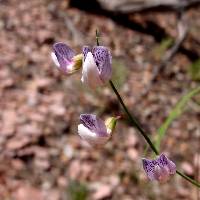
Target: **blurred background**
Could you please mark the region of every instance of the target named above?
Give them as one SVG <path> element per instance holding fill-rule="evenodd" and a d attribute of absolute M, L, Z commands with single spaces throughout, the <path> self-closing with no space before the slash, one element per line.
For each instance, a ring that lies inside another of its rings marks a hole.
<path fill-rule="evenodd" d="M 124 117 L 118 122 L 115 133 L 111 141 L 101 150 L 90 148 L 81 141 L 77 134 L 77 127 L 80 113 L 95 113 L 104 119 L 111 115 L 123 115 L 123 111 L 109 85 L 95 91 L 90 90 L 80 83 L 81 72 L 68 76 L 62 75 L 55 67 L 50 57 L 53 42 L 64 42 L 80 53 L 83 45 L 95 45 L 95 29 L 100 30 L 100 44 L 110 47 L 113 58 L 113 80 L 123 97 L 131 112 L 135 114 L 152 139 L 156 139 L 159 133 L 163 134 L 160 149 L 164 152 L 176 163 L 179 169 L 192 178 L 200 181 L 199 171 L 200 165 L 200 97 L 199 93 L 200 69 L 200 42 L 199 38 L 200 30 L 200 9 L 198 0 L 175 1 L 135 0 L 78 0 L 0 0 L 0 200 L 126 200 L 172 200 L 192 200 L 200 199 L 198 190 L 176 174 L 166 185 L 148 181 L 142 168 L 141 157 L 152 158 L 152 152 L 147 148 L 144 140 Z"/>

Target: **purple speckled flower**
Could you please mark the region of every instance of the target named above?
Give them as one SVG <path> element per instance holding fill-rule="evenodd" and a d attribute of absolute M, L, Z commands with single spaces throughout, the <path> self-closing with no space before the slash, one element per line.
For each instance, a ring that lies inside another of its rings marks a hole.
<path fill-rule="evenodd" d="M 75 53 L 70 47 L 65 44 L 61 42 L 57 43 L 56 42 L 53 46 L 53 51 L 51 54 L 51 56 L 53 60 L 56 65 L 62 72 L 66 74 L 70 74 L 75 72 L 81 67 L 82 63 L 82 54 L 76 55 L 75 54 Z"/>
<path fill-rule="evenodd" d="M 85 84 L 92 88 L 95 88 L 104 84 L 111 79 L 112 73 L 112 69 L 111 62 L 112 58 L 110 53 L 108 49 L 106 47 L 102 46 L 96 46 L 92 48 L 88 47 L 89 46 L 84 46 L 83 49 L 82 54 L 83 52 L 83 65 L 82 76 L 81 81 Z"/>
<path fill-rule="evenodd" d="M 110 138 L 115 127 L 117 118 L 109 118 L 109 120 L 105 122 L 99 118 L 95 115 L 91 114 L 81 114 L 80 117 L 81 124 L 78 125 L 78 133 L 80 137 L 88 143 L 93 146 L 101 146 L 105 145 Z"/>
<path fill-rule="evenodd" d="M 147 175 L 150 180 L 156 180 L 162 182 L 163 182 L 167 181 L 170 177 L 170 175 L 172 175 L 176 173 L 176 165 L 163 154 L 161 154 L 158 158 L 154 160 L 142 159 L 143 165 L 143 167 Z"/>

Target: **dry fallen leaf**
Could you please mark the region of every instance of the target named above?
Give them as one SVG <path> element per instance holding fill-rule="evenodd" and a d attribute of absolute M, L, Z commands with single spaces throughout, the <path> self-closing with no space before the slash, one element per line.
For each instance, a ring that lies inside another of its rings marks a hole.
<path fill-rule="evenodd" d="M 20 187 L 14 192 L 13 197 L 16 200 L 45 200 L 43 196 L 41 191 L 35 188 L 30 186 L 25 185 Z"/>

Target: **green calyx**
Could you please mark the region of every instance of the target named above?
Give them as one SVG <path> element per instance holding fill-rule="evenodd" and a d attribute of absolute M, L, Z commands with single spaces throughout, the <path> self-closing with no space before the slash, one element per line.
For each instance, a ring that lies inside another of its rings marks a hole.
<path fill-rule="evenodd" d="M 111 134 L 113 133 L 116 126 L 117 120 L 120 118 L 118 117 L 109 117 L 109 118 L 105 120 L 105 124 L 107 129 L 107 132 Z"/>

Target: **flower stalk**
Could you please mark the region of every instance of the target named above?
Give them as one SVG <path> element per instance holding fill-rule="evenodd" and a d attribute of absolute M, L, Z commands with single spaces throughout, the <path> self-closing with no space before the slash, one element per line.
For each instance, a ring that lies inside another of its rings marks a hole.
<path fill-rule="evenodd" d="M 145 139 L 146 141 L 149 145 L 156 155 L 159 155 L 159 152 L 158 151 L 153 144 L 150 139 L 145 132 L 139 123 L 136 119 L 135 116 L 131 115 L 128 109 L 124 103 L 121 97 L 116 88 L 111 80 L 109 82 L 111 87 L 116 95 L 123 108 L 127 115 L 129 119 L 129 120 L 134 126 L 142 135 Z"/>
<path fill-rule="evenodd" d="M 147 134 L 138 121 L 137 121 L 135 116 L 129 112 L 129 111 L 122 98 L 116 88 L 111 79 L 109 82 L 112 89 L 117 97 L 118 101 L 119 101 L 128 117 L 129 120 L 132 124 L 139 132 L 144 138 L 145 140 L 149 145 L 153 152 L 157 155 L 159 155 L 159 151 L 156 148 L 151 140 L 148 136 Z M 176 173 L 189 182 L 194 185 L 200 188 L 200 183 L 189 177 L 181 172 L 177 170 L 176 169 Z M 96 31 L 96 43 L 98 47 L 99 45 L 99 33 L 97 29 Z"/>
<path fill-rule="evenodd" d="M 159 153 L 158 151 L 150 139 L 147 135 L 147 134 L 141 126 L 137 121 L 135 117 L 136 116 L 131 115 L 128 109 L 124 103 L 120 95 L 117 90 L 112 81 L 108 82 L 110 83 L 111 87 L 116 95 L 119 101 L 127 115 L 130 121 L 133 125 L 135 127 L 136 127 L 139 132 L 144 138 L 151 148 L 153 152 L 157 155 L 159 155 Z M 176 169 L 176 173 L 189 182 L 196 186 L 200 188 L 200 183 L 189 177 L 181 172 L 177 170 Z"/>

